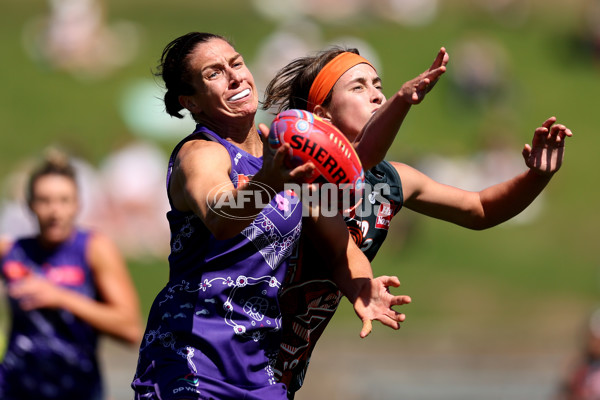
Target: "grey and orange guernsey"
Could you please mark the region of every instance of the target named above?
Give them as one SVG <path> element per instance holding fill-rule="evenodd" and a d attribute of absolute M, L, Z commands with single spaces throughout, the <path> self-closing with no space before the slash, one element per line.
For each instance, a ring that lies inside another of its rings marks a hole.
<path fill-rule="evenodd" d="M 303 384 L 312 353 L 318 341 L 339 305 L 342 295 L 330 275 L 331 268 L 324 268 L 317 252 L 306 237 L 302 236 L 301 241 L 294 254 L 283 288 L 280 300 L 283 318 L 282 339 L 281 349 L 275 367 L 275 373 L 280 382 L 285 383 L 288 389 L 288 398 L 292 399 Z M 365 173 L 365 189 L 361 200 L 356 207 L 345 212 L 345 221 L 352 238 L 368 259 L 372 261 L 386 238 L 391 220 L 400 210 L 403 204 L 403 197 L 400 177 L 394 167 L 387 162 L 383 161 Z"/>

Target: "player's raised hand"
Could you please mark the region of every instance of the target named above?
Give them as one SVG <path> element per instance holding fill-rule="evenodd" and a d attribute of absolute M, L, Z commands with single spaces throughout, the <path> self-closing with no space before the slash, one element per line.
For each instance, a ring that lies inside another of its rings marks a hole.
<path fill-rule="evenodd" d="M 400 313 L 393 309 L 393 306 L 408 304 L 411 302 L 411 297 L 404 295 L 394 295 L 390 293 L 389 287 L 400 287 L 400 280 L 394 276 L 381 276 L 376 278 L 368 280 L 363 286 L 359 295 L 353 305 L 356 313 L 363 322 L 363 327 L 360 333 L 361 338 L 365 337 L 372 331 L 372 321 L 376 320 L 389 327 L 396 330 L 400 328 L 400 323 L 404 321 L 406 317 L 404 313 Z"/>
<path fill-rule="evenodd" d="M 551 176 L 560 169 L 564 158 L 565 142 L 566 137 L 572 137 L 572 131 L 562 124 L 555 124 L 557 118 L 553 116 L 547 119 L 542 125 L 536 129 L 531 144 L 525 144 L 522 152 L 526 165 L 531 169 L 543 175 Z"/>
<path fill-rule="evenodd" d="M 446 70 L 446 66 L 449 60 L 449 55 L 443 46 L 438 53 L 431 67 L 413 79 L 408 81 L 403 84 L 399 92 L 400 96 L 407 102 L 411 104 L 419 104 L 424 99 L 426 94 L 433 88 L 441 76 Z"/>
<path fill-rule="evenodd" d="M 288 162 L 290 155 L 290 145 L 287 143 L 275 148 L 269 144 L 269 127 L 262 123 L 257 126 L 263 141 L 263 166 L 265 183 L 269 184 L 275 191 L 280 191 L 285 183 L 290 182 L 303 182 L 313 174 L 315 167 L 313 163 L 307 162 L 294 168 L 290 168 Z"/>

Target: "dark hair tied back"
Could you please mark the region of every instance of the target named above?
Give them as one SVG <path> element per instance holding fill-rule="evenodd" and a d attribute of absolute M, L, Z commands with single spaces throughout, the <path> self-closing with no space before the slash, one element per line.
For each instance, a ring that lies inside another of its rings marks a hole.
<path fill-rule="evenodd" d="M 184 118 L 180 112 L 183 108 L 179 101 L 179 96 L 184 95 L 193 95 L 195 91 L 190 82 L 191 79 L 187 57 L 199 43 L 207 42 L 212 39 L 221 39 L 227 41 L 224 37 L 212 33 L 194 32 L 190 32 L 171 41 L 165 48 L 162 54 L 156 75 L 162 77 L 165 84 L 166 90 L 164 97 L 164 101 L 167 113 L 172 116 L 179 118 Z"/>

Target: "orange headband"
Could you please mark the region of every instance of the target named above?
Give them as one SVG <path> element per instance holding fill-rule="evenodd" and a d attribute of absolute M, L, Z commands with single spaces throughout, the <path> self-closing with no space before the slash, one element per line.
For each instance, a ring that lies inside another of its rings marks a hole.
<path fill-rule="evenodd" d="M 335 84 L 343 74 L 351 68 L 362 63 L 366 63 L 375 69 L 371 63 L 361 56 L 350 52 L 343 52 L 326 64 L 317 75 L 311 86 L 307 102 L 307 110 L 313 112 L 315 106 L 322 104 L 325 100 Z"/>

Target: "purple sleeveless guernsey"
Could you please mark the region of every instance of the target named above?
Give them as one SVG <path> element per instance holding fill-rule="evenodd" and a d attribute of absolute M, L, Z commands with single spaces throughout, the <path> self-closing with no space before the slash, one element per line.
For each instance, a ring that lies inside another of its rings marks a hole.
<path fill-rule="evenodd" d="M 12 315 L 11 330 L 5 355 L 0 368 L 0 398 L 4 400 L 23 399 L 102 399 L 102 385 L 96 356 L 97 334 L 93 328 L 67 311 L 58 309 L 40 309 L 29 311 L 23 311 L 14 299 L 9 297 L 9 305 Z M 36 238 L 26 238 L 16 241 L 6 257 L 1 260 L 0 276 L 9 284 L 32 274 L 40 275 L 56 284 L 92 298 L 97 296 L 91 271 L 86 259 L 86 249 L 90 236 L 89 232 L 77 231 L 70 240 L 51 250 L 43 249 Z"/>
<path fill-rule="evenodd" d="M 280 343 L 281 314 L 278 299 L 281 283 L 285 276 L 289 258 L 299 238 L 301 230 L 301 205 L 296 197 L 282 192 L 276 195 L 247 228 L 231 239 L 217 241 L 194 213 L 177 211 L 172 205 L 167 215 L 171 231 L 170 275 L 168 284 L 157 296 L 151 309 L 144 338 L 141 344 L 138 366 L 132 386 L 136 393 L 136 399 L 286 399 L 286 387 L 275 379 L 273 369 Z M 251 178 L 262 167 L 262 161 L 223 139 L 205 127 L 198 126 L 197 130 L 178 144 L 171 155 L 167 177 L 167 189 L 169 184 L 173 163 L 181 146 L 189 140 L 212 140 L 224 146 L 229 153 L 231 161 L 230 179 L 235 187 Z"/>

